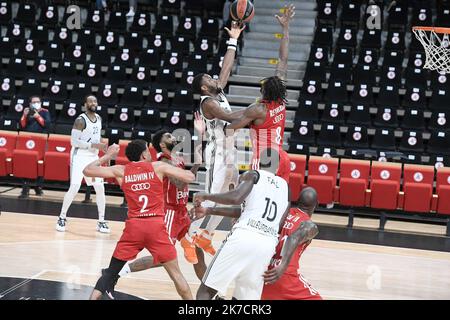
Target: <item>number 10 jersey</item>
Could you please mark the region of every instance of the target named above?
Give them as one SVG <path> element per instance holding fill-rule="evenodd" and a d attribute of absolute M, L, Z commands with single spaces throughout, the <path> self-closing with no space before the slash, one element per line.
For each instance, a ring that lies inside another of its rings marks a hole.
<path fill-rule="evenodd" d="M 259 233 L 276 238 L 278 237 L 280 221 L 289 204 L 288 185 L 285 180 L 267 171 L 261 170 L 257 170 L 259 177 L 252 190 L 242 205 L 242 212 L 240 217 L 233 228 L 238 228 Z"/>

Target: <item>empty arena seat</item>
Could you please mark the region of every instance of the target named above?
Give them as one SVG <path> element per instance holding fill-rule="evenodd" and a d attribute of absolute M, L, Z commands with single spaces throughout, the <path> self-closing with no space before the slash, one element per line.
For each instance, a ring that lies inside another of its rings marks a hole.
<path fill-rule="evenodd" d="M 0 131 L 0 176 L 4 176 L 8 175 L 12 173 L 12 155 L 15 148 L 18 134 L 17 132 L 9 131 Z"/>
<path fill-rule="evenodd" d="M 403 181 L 404 201 L 403 210 L 410 212 L 422 212 L 426 213 L 430 211 L 433 190 L 434 174 L 434 168 L 431 166 L 405 164 L 403 172 Z"/>
<path fill-rule="evenodd" d="M 437 169 L 436 178 L 436 191 L 438 196 L 437 213 L 442 214 L 446 214 L 450 215 L 450 200 L 449 202 L 450 196 L 450 168 L 442 167 Z"/>
<path fill-rule="evenodd" d="M 47 150 L 44 156 L 44 179 L 54 181 L 70 181 L 70 163 L 71 141 L 71 137 L 66 135 L 50 134 L 47 143 Z"/>
<path fill-rule="evenodd" d="M 289 180 L 289 185 L 291 201 L 297 201 L 300 193 L 303 187 L 305 176 L 306 164 L 307 160 L 305 155 L 289 154 L 291 170 Z"/>
<path fill-rule="evenodd" d="M 368 187 L 370 174 L 370 161 L 347 159 L 342 159 L 340 165 L 339 195 L 339 203 L 342 205 L 354 207 L 364 207 L 366 203 L 366 191 Z"/>
<path fill-rule="evenodd" d="M 370 188 L 371 192 L 370 207 L 380 209 L 395 210 L 398 206 L 398 196 L 400 189 L 400 182 L 402 167 L 400 163 L 378 162 L 372 162 L 371 173 L 371 181 Z"/>
<path fill-rule="evenodd" d="M 44 168 L 43 163 L 44 154 L 46 146 L 47 138 L 47 134 L 42 134 L 26 132 L 20 132 L 17 138 L 16 147 L 12 154 L 13 162 L 13 174 L 15 177 L 22 178 L 35 179 L 43 175 Z"/>
<path fill-rule="evenodd" d="M 318 194 L 318 202 L 321 204 L 329 204 L 333 203 L 334 199 L 334 192 L 336 184 L 337 175 L 338 169 L 338 159 L 330 158 L 326 158 L 314 156 L 310 156 L 308 163 L 308 174 L 307 185 L 315 188 Z"/>

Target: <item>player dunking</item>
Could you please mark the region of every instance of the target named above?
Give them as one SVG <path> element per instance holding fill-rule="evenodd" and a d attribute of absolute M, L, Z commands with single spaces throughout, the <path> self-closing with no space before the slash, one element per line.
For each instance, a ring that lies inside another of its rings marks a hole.
<path fill-rule="evenodd" d="M 231 123 L 227 128 L 230 129 L 236 129 L 243 128 L 250 124 L 250 132 L 252 141 L 253 153 L 251 167 L 254 171 L 259 169 L 259 160 L 258 156 L 263 149 L 268 148 L 277 148 L 280 155 L 280 165 L 276 174 L 289 182 L 290 166 L 290 162 L 288 154 L 282 149 L 285 125 L 286 115 L 287 90 L 285 81 L 287 77 L 287 69 L 289 46 L 289 26 L 290 20 L 295 16 L 295 7 L 291 5 L 285 7 L 283 15 L 275 17 L 283 28 L 283 37 L 281 41 L 279 52 L 279 62 L 274 76 L 266 78 L 261 81 L 261 92 L 262 96 L 259 101 L 249 106 L 244 112 L 243 116 Z"/>
<path fill-rule="evenodd" d="M 75 121 L 71 134 L 71 141 L 72 147 L 71 152 L 70 175 L 70 187 L 65 195 L 60 215 L 56 225 L 56 231 L 65 232 L 67 222 L 66 218 L 68 210 L 74 198 L 80 189 L 83 176 L 83 169 L 90 163 L 98 158 L 99 150 L 106 150 L 107 145 L 101 142 L 101 136 L 102 122 L 101 117 L 96 113 L 97 103 L 96 96 L 90 95 L 85 98 L 84 105 L 86 112 L 80 115 Z M 103 233 L 109 233 L 110 229 L 104 219 L 106 202 L 105 195 L 104 183 L 102 178 L 89 178 L 85 176 L 86 185 L 93 185 L 96 193 L 96 200 L 99 218 L 97 225 L 97 230 Z"/>
<path fill-rule="evenodd" d="M 197 261 L 187 261 L 194 264 L 194 269 L 200 281 L 206 269 L 202 250 L 191 244 L 192 240 L 187 240 L 189 227 L 191 222 L 188 213 L 187 207 L 189 192 L 188 185 L 173 178 L 165 177 L 163 182 L 164 184 L 164 198 L 166 214 L 165 221 L 168 232 L 173 242 L 180 241 L 185 251 L 185 255 L 186 259 L 193 256 L 197 256 Z M 160 130 L 153 135 L 152 144 L 158 153 L 158 161 L 162 161 L 174 166 L 184 169 L 184 163 L 182 158 L 177 156 L 172 152 L 177 142 L 175 137 L 166 130 Z M 119 275 L 122 276 L 130 272 L 135 272 L 157 267 L 153 262 L 153 257 L 145 256 L 125 265 Z M 202 161 L 201 149 L 202 145 L 198 144 L 194 154 L 194 164 L 190 171 L 195 175 Z M 199 137 L 203 136 L 204 130 L 204 123 L 197 111 L 194 115 L 194 128 Z M 189 252 L 190 249 L 195 252 Z"/>
<path fill-rule="evenodd" d="M 205 151 L 206 181 L 205 186 L 206 191 L 210 193 L 216 193 L 228 191 L 231 185 L 236 185 L 238 176 L 235 155 L 236 151 L 234 137 L 225 135 L 225 127 L 231 122 L 242 116 L 243 111 L 232 113 L 227 99 L 223 91 L 227 84 L 234 62 L 237 45 L 237 40 L 245 27 L 240 28 L 236 22 L 232 22 L 231 30 L 225 28 L 229 35 L 228 48 L 223 61 L 223 65 L 218 79 L 214 80 L 209 74 L 200 74 L 195 76 L 192 86 L 193 92 L 201 95 L 200 108 L 200 112 L 206 123 L 208 141 Z M 215 230 L 221 221 L 223 217 L 215 217 L 211 216 L 206 227 L 201 234 L 197 235 L 198 230 L 201 224 L 202 220 L 193 222 L 189 231 L 189 236 L 193 238 L 196 245 L 200 247 L 209 254 L 214 255 L 215 251 L 211 243 L 212 238 Z M 213 202 L 209 202 L 202 204 L 205 206 L 212 206 Z M 192 256 L 190 260 L 195 261 L 196 257 Z"/>
<path fill-rule="evenodd" d="M 208 267 L 197 294 L 197 299 L 204 300 L 212 299 L 217 293 L 224 295 L 231 282 L 235 280 L 235 288 L 233 297 L 237 299 L 260 299 L 263 286 L 263 275 L 267 268 L 275 251 L 278 240 L 279 231 L 289 210 L 289 194 L 287 182 L 274 174 L 278 166 L 279 156 L 274 149 L 269 157 L 261 156 L 261 170 L 256 171 L 252 170 L 240 175 L 239 184 L 235 190 L 226 193 L 214 194 L 198 193 L 194 195 L 194 208 L 190 211 L 194 218 L 202 217 L 206 215 L 219 215 L 234 218 L 239 218 Z M 205 208 L 200 205 L 203 200 L 208 200 L 227 205 L 233 205 L 236 207 L 223 207 Z"/>
<path fill-rule="evenodd" d="M 179 268 L 175 246 L 169 236 L 164 221 L 165 214 L 164 203 L 163 178 L 168 177 L 187 184 L 194 181 L 195 177 L 193 173 L 160 161 L 153 162 L 146 142 L 142 140 L 134 140 L 127 145 L 125 153 L 130 162 L 126 165 L 117 165 L 110 167 L 101 167 L 118 154 L 119 146 L 115 144 L 109 147 L 105 155 L 87 166 L 82 173 L 89 177 L 115 178 L 121 187 L 128 204 L 128 216 L 122 236 L 117 244 L 109 265 L 97 282 L 90 298 L 94 300 L 100 299 L 104 293 L 113 298 L 114 287 L 119 277 L 119 273 L 127 261 L 134 259 L 139 252 L 145 248 L 151 253 L 155 265 L 162 264 L 175 284 L 178 294 L 184 299 L 192 299 L 192 295 L 189 287 Z"/>
<path fill-rule="evenodd" d="M 308 187 L 302 190 L 297 204 L 297 208 L 291 208 L 282 229 L 278 246 L 270 264 L 269 269 L 264 276 L 265 283 L 262 295 L 262 300 L 321 300 L 322 298 L 318 292 L 311 286 L 299 272 L 299 259 L 311 241 L 318 233 L 318 227 L 311 221 L 311 217 L 317 204 L 317 193 L 313 188 Z"/>

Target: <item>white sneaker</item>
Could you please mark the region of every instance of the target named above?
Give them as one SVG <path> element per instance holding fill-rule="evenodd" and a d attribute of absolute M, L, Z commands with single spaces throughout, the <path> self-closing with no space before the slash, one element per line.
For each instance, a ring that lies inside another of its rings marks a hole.
<path fill-rule="evenodd" d="M 133 9 L 131 7 L 129 11 L 126 15 L 126 17 L 134 17 L 135 15 L 135 13 Z"/>
<path fill-rule="evenodd" d="M 56 230 L 61 232 L 65 232 L 65 228 L 67 220 L 59 217 L 56 225 Z"/>
<path fill-rule="evenodd" d="M 97 225 L 97 229 L 96 227 L 97 231 L 98 231 L 102 233 L 110 233 L 110 230 L 106 222 L 98 222 Z"/>

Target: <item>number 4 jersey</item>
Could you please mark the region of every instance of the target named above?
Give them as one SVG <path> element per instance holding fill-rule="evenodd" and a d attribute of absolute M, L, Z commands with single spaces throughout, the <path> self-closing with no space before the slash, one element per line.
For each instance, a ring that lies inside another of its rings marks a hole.
<path fill-rule="evenodd" d="M 262 170 L 257 170 L 259 177 L 252 190 L 242 205 L 242 212 L 240 217 L 233 228 L 238 228 L 260 233 L 278 239 L 280 221 L 289 204 L 288 195 L 288 186 L 285 180 L 269 172 Z"/>
<path fill-rule="evenodd" d="M 154 216 L 165 216 L 164 207 L 163 182 L 158 177 L 151 162 L 139 161 L 141 162 L 131 162 L 124 166 L 124 175 L 121 187 L 124 193 L 128 206 L 128 218 L 134 218 Z"/>

